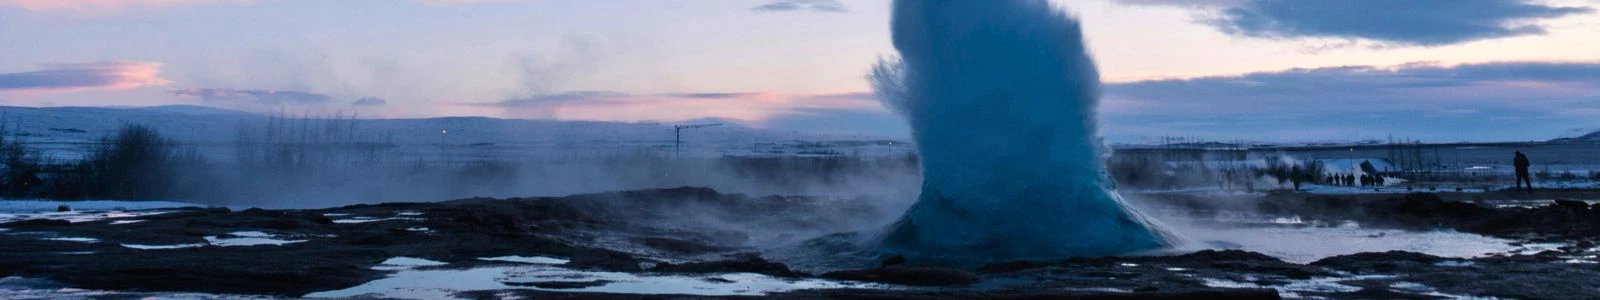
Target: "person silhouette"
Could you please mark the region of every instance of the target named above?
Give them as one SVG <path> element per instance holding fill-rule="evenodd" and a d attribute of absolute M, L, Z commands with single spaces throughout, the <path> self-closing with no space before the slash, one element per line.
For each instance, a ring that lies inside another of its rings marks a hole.
<path fill-rule="evenodd" d="M 1522 191 L 1523 184 L 1526 183 L 1526 191 L 1531 193 L 1533 188 L 1532 189 L 1531 179 L 1529 175 L 1529 167 L 1531 163 L 1524 153 L 1516 150 L 1513 163 L 1515 168 L 1516 184 L 1515 190 Z"/>

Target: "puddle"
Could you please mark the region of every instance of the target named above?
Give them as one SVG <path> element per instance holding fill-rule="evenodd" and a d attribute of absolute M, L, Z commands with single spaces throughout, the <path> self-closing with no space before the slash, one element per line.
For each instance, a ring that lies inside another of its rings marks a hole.
<path fill-rule="evenodd" d="M 1365 228 L 1353 223 L 1346 223 L 1339 226 L 1258 226 L 1236 227 L 1191 226 L 1178 229 L 1184 236 L 1196 241 L 1205 241 L 1215 247 L 1259 252 L 1294 263 L 1308 263 L 1328 257 L 1365 252 L 1407 251 L 1454 258 L 1475 258 L 1497 253 L 1515 253 L 1553 250 L 1563 245 L 1530 244 L 1521 246 L 1511 246 L 1514 241 L 1474 234 L 1443 230 L 1420 232 L 1398 230 Z"/>

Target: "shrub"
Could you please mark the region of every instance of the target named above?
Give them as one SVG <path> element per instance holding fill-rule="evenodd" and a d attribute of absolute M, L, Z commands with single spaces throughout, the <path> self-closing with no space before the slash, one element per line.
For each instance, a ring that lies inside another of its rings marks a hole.
<path fill-rule="evenodd" d="M 87 177 L 89 186 L 84 196 L 115 199 L 167 199 L 178 195 L 176 191 L 181 167 L 192 167 L 205 162 L 193 151 L 181 151 L 151 127 L 133 124 L 123 126 L 115 135 L 103 138 L 92 149 L 79 168 L 82 174 Z"/>
<path fill-rule="evenodd" d="M 0 196 L 7 197 L 31 197 L 44 183 L 39 176 L 42 167 L 38 153 L 24 146 L 20 141 L 6 137 L 7 131 L 0 127 Z"/>

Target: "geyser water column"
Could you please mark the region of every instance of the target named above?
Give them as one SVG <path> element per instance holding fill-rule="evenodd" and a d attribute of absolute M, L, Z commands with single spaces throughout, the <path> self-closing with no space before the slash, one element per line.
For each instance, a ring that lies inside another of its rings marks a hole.
<path fill-rule="evenodd" d="M 921 159 L 924 181 L 919 199 L 903 218 L 880 235 L 882 251 L 930 259 L 1004 260 L 1116 255 L 1171 246 L 1175 239 L 1170 233 L 1124 203 L 1115 191 L 1103 165 L 1103 145 L 1097 133 L 1096 107 L 1100 85 L 1097 70 L 1084 44 L 1078 22 L 1044 0 L 894 0 L 892 26 L 893 43 L 900 55 L 899 61 L 884 61 L 874 68 L 872 80 L 885 104 L 908 118 Z"/>

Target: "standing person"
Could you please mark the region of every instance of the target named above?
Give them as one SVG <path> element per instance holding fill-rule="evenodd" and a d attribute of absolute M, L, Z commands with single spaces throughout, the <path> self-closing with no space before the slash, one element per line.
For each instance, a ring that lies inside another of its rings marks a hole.
<path fill-rule="evenodd" d="M 1517 191 L 1521 191 L 1524 183 L 1526 183 L 1527 188 L 1527 192 L 1532 193 L 1532 186 L 1529 171 L 1530 162 L 1526 156 L 1520 151 L 1515 151 L 1514 164 L 1516 176 L 1516 187 Z"/>

